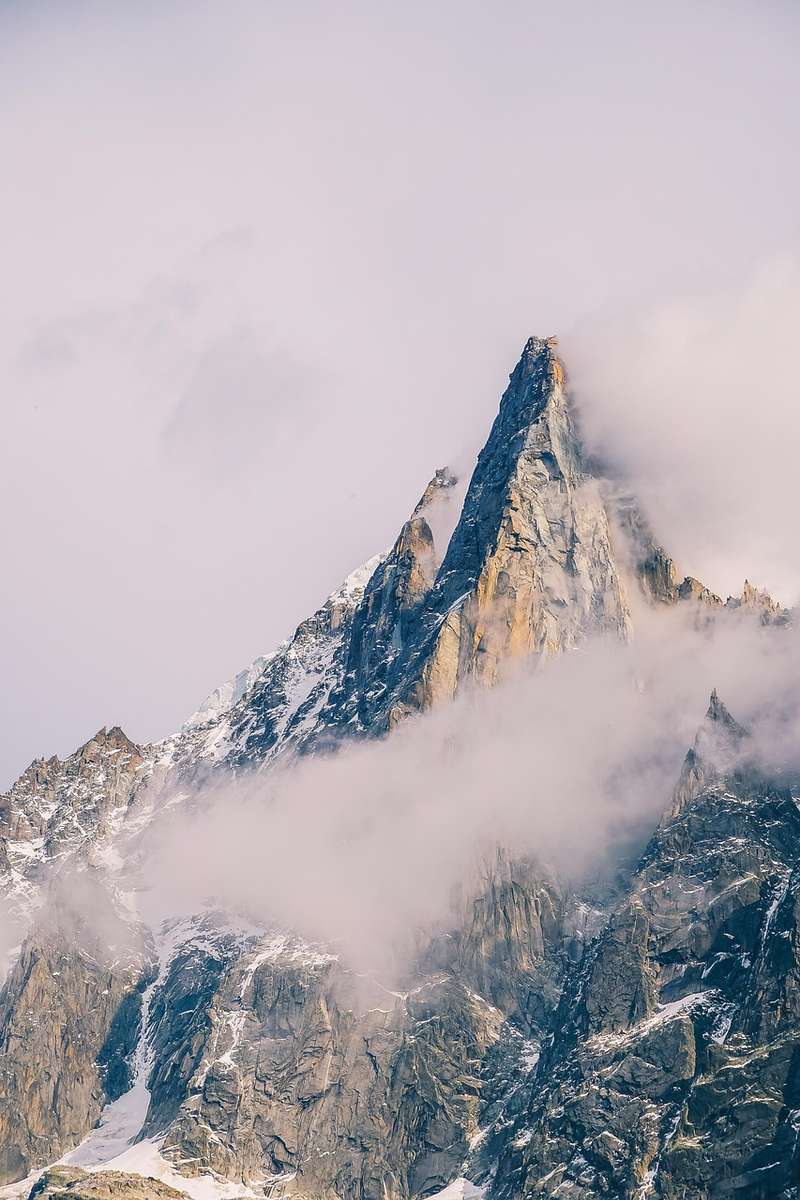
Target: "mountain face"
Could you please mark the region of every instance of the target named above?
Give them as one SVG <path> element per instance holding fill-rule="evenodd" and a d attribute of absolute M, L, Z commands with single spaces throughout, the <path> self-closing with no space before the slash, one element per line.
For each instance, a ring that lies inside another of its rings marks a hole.
<path fill-rule="evenodd" d="M 52 1196 L 300 1196 L 315 1200 L 408 1200 L 448 1190 L 448 1196 L 742 1200 L 800 1196 L 800 810 L 785 776 L 768 772 L 716 692 L 661 820 L 637 858 L 603 881 L 564 880 L 546 862 L 497 844 L 464 884 L 449 927 L 420 931 L 419 951 L 402 984 L 363 977 L 336 945 L 311 945 L 294 932 L 211 906 L 152 927 L 142 917 L 147 834 L 178 812 L 192 815 L 223 782 L 260 777 L 358 738 L 398 736 L 394 727 L 468 690 L 499 686 L 522 665 L 531 670 L 560 653 L 626 645 L 635 635 L 632 600 L 664 610 L 682 605 L 699 628 L 750 620 L 766 637 L 784 637 L 792 617 L 751 585 L 727 603 L 676 569 L 633 503 L 590 471 L 577 440 L 555 340 L 530 338 L 513 373 L 455 523 L 450 520 L 459 481 L 446 469 L 437 471 L 389 552 L 367 561 L 285 642 L 217 690 L 175 736 L 153 746 L 136 746 L 118 729 L 102 730 L 67 760 L 36 761 L 0 801 L 0 888 L 5 899 L 9 969 L 0 998 L 0 1182 L 22 1181 L 14 1194 Z"/>
<path fill-rule="evenodd" d="M 501 401 L 500 410 L 471 479 L 460 518 L 434 576 L 437 548 L 423 510 L 437 498 L 431 487 L 392 550 L 382 573 L 372 577 L 356 622 L 340 703 L 348 723 L 370 729 L 391 726 L 408 714 L 455 695 L 469 681 L 490 686 L 497 682 L 509 660 L 550 655 L 573 648 L 590 634 L 603 634 L 625 641 L 631 636 L 631 622 L 621 578 L 612 549 L 608 518 L 596 482 L 584 471 L 566 397 L 563 369 L 555 354 L 555 340 L 530 338 Z"/>
<path fill-rule="evenodd" d="M 800 996 L 798 992 L 798 845 L 800 841 L 800 813 L 791 793 L 748 766 L 741 747 L 746 736 L 715 695 L 670 805 L 594 946 L 562 990 L 556 1036 L 542 1056 L 529 1100 L 500 1158 L 493 1190 L 495 1195 L 590 1196 L 650 1194 L 670 1198 L 689 1196 L 789 1196 L 800 1177 L 797 1114 L 800 1109 Z"/>

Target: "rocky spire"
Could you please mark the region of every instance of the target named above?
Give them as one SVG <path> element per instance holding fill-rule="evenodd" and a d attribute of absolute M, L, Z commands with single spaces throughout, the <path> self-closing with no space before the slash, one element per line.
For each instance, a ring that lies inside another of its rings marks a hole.
<path fill-rule="evenodd" d="M 379 711 L 386 689 L 386 679 L 391 677 L 395 662 L 414 633 L 420 610 L 435 582 L 441 559 L 429 518 L 434 507 L 443 502 L 459 480 L 447 467 L 436 471 L 389 553 L 376 569 L 366 588 L 363 601 L 355 613 L 347 657 L 345 678 L 349 694 L 357 704 L 360 721 L 369 726 L 375 711 Z"/>
<path fill-rule="evenodd" d="M 749 736 L 747 730 L 736 721 L 720 698 L 716 688 L 712 692 L 704 720 L 698 730 L 693 747 L 688 751 L 679 780 L 661 822 L 662 827 L 673 820 L 688 804 L 711 784 L 739 766 L 742 760 L 742 745 Z"/>
<path fill-rule="evenodd" d="M 704 724 L 698 736 L 705 730 L 706 732 L 713 731 L 718 741 L 722 735 L 725 741 L 735 746 L 747 735 L 747 731 L 734 719 L 714 688 L 711 694 Z"/>
<path fill-rule="evenodd" d="M 460 519 L 422 613 L 415 644 L 409 648 L 389 700 L 389 724 L 408 712 L 454 694 L 468 678 L 491 686 L 509 659 L 552 654 L 573 647 L 590 634 L 608 634 L 625 642 L 630 634 L 630 617 L 612 547 L 607 515 L 595 481 L 585 472 L 567 397 L 563 367 L 555 352 L 556 338 L 529 338 L 502 399 L 499 412 L 472 476 Z"/>
<path fill-rule="evenodd" d="M 746 614 L 756 615 L 764 625 L 774 624 L 783 625 L 792 623 L 792 616 L 790 611 L 777 604 L 766 590 L 760 590 L 755 587 L 746 578 L 741 597 L 729 597 L 725 605 L 726 610 L 740 611 Z"/>

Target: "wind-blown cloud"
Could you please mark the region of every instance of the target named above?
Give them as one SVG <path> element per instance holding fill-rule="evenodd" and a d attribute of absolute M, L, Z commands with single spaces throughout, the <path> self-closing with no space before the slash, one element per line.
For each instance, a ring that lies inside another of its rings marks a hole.
<path fill-rule="evenodd" d="M 212 899 L 332 945 L 360 969 L 392 973 L 417 932 L 453 921 L 452 898 L 467 881 L 477 882 L 476 865 L 487 846 L 498 843 L 577 883 L 612 873 L 627 856 L 637 855 L 661 817 L 715 685 L 737 718 L 754 728 L 752 753 L 768 772 L 800 771 L 800 633 L 792 629 L 765 630 L 754 617 L 733 617 L 713 630 L 697 631 L 688 612 L 651 612 L 637 643 L 624 649 L 596 643 L 533 672 L 525 668 L 492 691 L 473 693 L 425 714 L 381 741 L 344 748 L 338 755 L 304 761 L 288 771 L 253 777 L 202 795 L 178 817 L 174 811 L 146 848 L 150 891 L 141 895 L 149 920 L 195 910 Z"/>
<path fill-rule="evenodd" d="M 773 258 L 727 287 L 681 295 L 630 310 L 594 316 L 562 340 L 587 446 L 609 464 L 642 501 L 662 542 L 683 569 L 724 595 L 740 594 L 744 572 L 789 605 L 800 598 L 800 475 L 795 464 L 800 437 L 800 356 L 797 351 L 797 331 L 800 326 L 800 255 Z"/>

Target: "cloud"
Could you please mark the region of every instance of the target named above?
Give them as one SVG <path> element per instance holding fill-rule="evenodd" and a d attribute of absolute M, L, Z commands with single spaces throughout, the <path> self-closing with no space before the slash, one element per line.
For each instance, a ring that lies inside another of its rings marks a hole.
<path fill-rule="evenodd" d="M 211 348 L 202 356 L 167 421 L 162 436 L 169 459 L 199 474 L 205 482 L 219 475 L 226 477 L 263 458 L 266 450 L 277 457 L 286 438 L 301 439 L 303 429 L 313 418 L 313 407 L 310 402 L 313 391 L 310 368 L 285 352 L 264 353 L 250 332 L 240 330 Z"/>
<path fill-rule="evenodd" d="M 307 760 L 284 772 L 252 777 L 196 797 L 179 816 L 174 811 L 144 848 L 150 891 L 142 894 L 150 920 L 194 910 L 213 899 L 332 945 L 360 970 L 376 970 L 385 980 L 401 966 L 418 930 L 454 923 L 453 897 L 463 886 L 477 886 L 477 866 L 487 847 L 499 843 L 578 884 L 614 871 L 626 857 L 640 851 L 661 817 L 715 685 L 735 716 L 754 728 L 754 749 L 768 770 L 800 770 L 800 634 L 795 630 L 764 630 L 754 618 L 730 619 L 713 630 L 697 631 L 688 613 L 652 611 L 638 642 L 624 649 L 596 643 L 534 671 L 524 668 L 491 692 L 477 691 L 415 719 L 382 741 L 345 747 L 338 755 Z"/>
<path fill-rule="evenodd" d="M 643 502 L 659 538 L 680 567 L 723 595 L 740 594 L 744 573 L 790 605 L 800 597 L 800 531 L 796 518 L 800 503 L 800 482 L 795 461 L 800 435 L 800 360 L 796 345 L 800 316 L 800 255 L 773 257 L 729 286 L 681 295 L 613 313 L 599 314 L 577 326 L 561 341 L 587 444 Z"/>

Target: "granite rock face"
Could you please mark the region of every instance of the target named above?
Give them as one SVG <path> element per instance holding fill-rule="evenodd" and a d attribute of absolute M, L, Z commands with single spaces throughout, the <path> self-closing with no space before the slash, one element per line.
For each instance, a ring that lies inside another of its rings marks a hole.
<path fill-rule="evenodd" d="M 487 1087 L 495 1079 L 499 1062 L 519 1084 L 519 1054 L 533 1054 L 558 1002 L 566 957 L 564 897 L 535 864 L 512 863 L 500 854 L 486 869 L 476 892 L 463 902 L 463 924 L 455 935 L 432 939 L 401 992 L 359 975 L 328 950 L 286 936 L 231 938 L 223 923 L 186 929 L 147 1006 L 146 1025 L 151 1034 L 150 1103 L 142 1134 L 163 1139 L 162 1155 L 187 1175 L 212 1173 L 287 1195 L 319 1196 L 425 1195 L 444 1187 L 466 1162 L 487 1110 Z M 493 1121 L 500 1122 L 511 1086 L 505 1077 L 491 1096 Z"/>
<path fill-rule="evenodd" d="M 302 1195 L 371 1195 L 385 1188 L 401 1196 L 444 1188 L 467 1153 L 469 1136 L 476 1131 L 480 1068 L 487 1046 L 496 1038 L 499 1014 L 451 980 L 423 982 L 402 1000 L 376 994 L 366 1012 L 351 978 L 343 977 L 337 964 L 313 961 L 291 953 L 256 965 L 245 962 L 229 975 L 214 997 L 206 1055 L 167 1134 L 163 1153 L 177 1163 L 192 1161 L 209 1166 L 221 1176 L 251 1181 L 266 1178 Z"/>
<path fill-rule="evenodd" d="M 103 1105 L 124 1093 L 131 1085 L 130 1061 L 140 1032 L 142 959 L 129 930 L 114 912 L 102 888 L 83 881 L 81 903 L 64 890 L 55 893 L 38 916 L 0 996 L 0 1177 L 6 1181 L 22 1177 L 72 1149 L 98 1120 Z M 92 910 L 93 918 L 87 919 L 83 899 Z"/>
<path fill-rule="evenodd" d="M 541 1060 L 528 1105 L 500 1159 L 491 1195 L 670 1197 L 789 1197 L 800 1176 L 796 1133 L 800 1044 L 797 1005 L 797 858 L 800 845 L 800 814 L 792 796 L 746 763 L 746 736 L 715 695 L 673 798 L 626 891 L 584 963 L 565 986 L 553 1038 Z"/>

